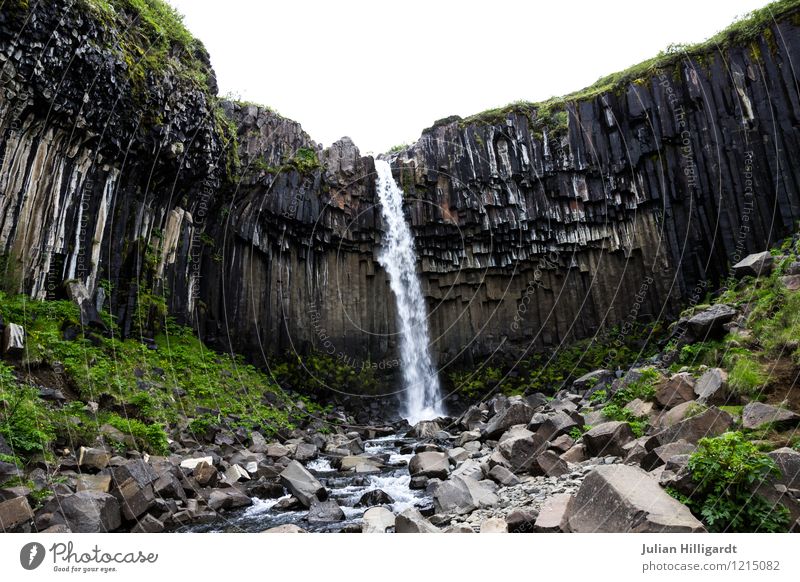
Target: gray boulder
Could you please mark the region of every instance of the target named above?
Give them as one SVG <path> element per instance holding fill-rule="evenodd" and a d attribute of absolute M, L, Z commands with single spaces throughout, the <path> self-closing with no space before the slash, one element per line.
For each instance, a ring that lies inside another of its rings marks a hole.
<path fill-rule="evenodd" d="M 386 533 L 388 529 L 395 527 L 396 517 L 391 511 L 383 507 L 372 507 L 365 512 L 362 521 L 362 533 Z"/>
<path fill-rule="evenodd" d="M 489 518 L 481 522 L 480 529 L 480 533 L 508 533 L 508 525 L 505 519 L 498 517 L 492 517 L 494 518 Z"/>
<path fill-rule="evenodd" d="M 442 426 L 436 421 L 420 421 L 409 431 L 408 436 L 420 439 L 425 439 L 434 438 L 435 435 L 442 430 Z"/>
<path fill-rule="evenodd" d="M 560 533 L 569 531 L 569 512 L 573 498 L 572 494 L 557 494 L 548 498 L 539 513 L 534 524 L 534 531 L 542 533 Z"/>
<path fill-rule="evenodd" d="M 0 531 L 7 532 L 11 532 L 18 526 L 33 519 L 34 515 L 26 497 L 19 496 L 0 502 Z"/>
<path fill-rule="evenodd" d="M 457 514 L 467 514 L 477 509 L 496 505 L 498 498 L 496 494 L 496 486 L 493 482 L 485 480 L 477 481 L 469 477 L 459 477 L 455 476 L 440 484 L 435 490 L 433 496 L 436 513 Z"/>
<path fill-rule="evenodd" d="M 543 474 L 550 477 L 558 477 L 566 474 L 570 472 L 567 462 L 562 459 L 553 451 L 547 450 L 541 453 L 536 457 L 536 461 L 532 468 L 532 473 L 537 474 Z"/>
<path fill-rule="evenodd" d="M 782 484 L 791 489 L 800 489 L 800 452 L 787 447 L 783 447 L 769 452 L 768 456 L 773 459 L 781 472 L 781 476 L 774 481 L 777 483 Z"/>
<path fill-rule="evenodd" d="M 116 498 L 109 494 L 97 491 L 83 491 L 60 498 L 58 506 L 69 529 L 75 533 L 100 533 L 113 531 L 121 526 L 120 506 Z"/>
<path fill-rule="evenodd" d="M 412 477 L 422 477 L 446 479 L 450 472 L 450 463 L 447 454 L 439 452 L 423 452 L 417 454 L 412 457 L 409 463 L 409 471 Z"/>
<path fill-rule="evenodd" d="M 546 441 L 550 441 L 561 435 L 567 434 L 570 430 L 583 424 L 582 417 L 580 423 L 570 415 L 563 411 L 559 411 L 548 417 L 547 420 L 540 425 L 536 433 L 540 438 Z"/>
<path fill-rule="evenodd" d="M 729 305 L 723 304 L 716 304 L 692 316 L 688 321 L 689 328 L 693 335 L 698 338 L 703 339 L 720 336 L 724 334 L 724 325 L 733 320 L 737 316 L 737 311 Z"/>
<path fill-rule="evenodd" d="M 582 438 L 587 454 L 591 457 L 610 455 L 624 457 L 626 453 L 622 446 L 635 439 L 633 433 L 629 424 L 625 422 L 615 421 L 600 424 L 584 434 Z"/>
<path fill-rule="evenodd" d="M 313 499 L 308 512 L 307 520 L 311 523 L 325 523 L 341 521 L 345 519 L 345 514 L 335 500 L 331 499 L 324 501 L 320 501 L 317 499 Z"/>
<path fill-rule="evenodd" d="M 694 389 L 695 381 L 691 374 L 685 372 L 681 372 L 673 375 L 667 380 L 661 383 L 656 390 L 655 399 L 662 407 L 669 409 L 685 402 L 694 400 L 695 396 Z"/>
<path fill-rule="evenodd" d="M 512 437 L 505 440 L 498 445 L 498 451 L 507 462 L 510 470 L 516 473 L 529 471 L 534 465 L 537 456 L 546 449 L 547 445 L 546 441 L 536 434 L 531 434 L 527 437 L 524 433 L 518 436 Z"/>
<path fill-rule="evenodd" d="M 649 533 L 692 533 L 705 531 L 703 524 L 694 517 L 689 509 L 665 492 L 654 478 L 640 468 L 626 465 L 603 465 L 595 468 L 586 476 L 571 505 L 568 521 L 569 527 L 575 533 L 614 533 L 618 532 Z"/>
<path fill-rule="evenodd" d="M 297 461 L 291 461 L 285 469 L 280 474 L 280 482 L 306 507 L 310 507 L 313 500 L 316 499 L 323 500 L 327 499 L 327 492 L 323 485 L 307 470 Z"/>
<path fill-rule="evenodd" d="M 432 524 L 415 508 L 410 508 L 397 515 L 395 522 L 395 533 L 439 533 L 441 530 Z"/>
<path fill-rule="evenodd" d="M 235 487 L 230 487 L 223 489 L 214 489 L 209 496 L 207 503 L 210 509 L 216 511 L 233 509 L 252 505 L 252 499 Z"/>
<path fill-rule="evenodd" d="M 694 390 L 696 397 L 696 401 L 701 404 L 725 404 L 730 397 L 727 383 L 728 375 L 725 370 L 718 368 L 710 368 L 700 378 L 695 385 Z"/>
<path fill-rule="evenodd" d="M 509 406 L 497 414 L 490 420 L 486 430 L 486 435 L 488 439 L 495 439 L 501 436 L 507 430 L 513 426 L 518 425 L 526 425 L 531 419 L 534 413 L 533 408 L 523 401 L 515 401 L 508 405 Z"/>
<path fill-rule="evenodd" d="M 650 451 L 662 445 L 682 439 L 696 445 L 701 438 L 718 436 L 732 428 L 733 424 L 733 417 L 728 413 L 712 405 L 700 413 L 678 422 L 651 436 L 645 444 L 646 449 Z"/>
<path fill-rule="evenodd" d="M 519 484 L 521 481 L 516 475 L 506 468 L 501 465 L 496 465 L 490 469 L 488 476 L 490 479 L 503 486 L 511 486 Z"/>
<path fill-rule="evenodd" d="M 759 402 L 751 402 L 744 407 L 742 415 L 742 426 L 747 429 L 756 429 L 771 423 L 787 428 L 800 424 L 800 415 L 788 410 L 779 408 Z"/>
<path fill-rule="evenodd" d="M 751 276 L 756 277 L 761 276 L 765 276 L 771 273 L 773 265 L 773 257 L 769 251 L 765 251 L 758 253 L 750 254 L 734 265 L 733 270 L 736 277 L 741 278 L 747 276 Z"/>
<path fill-rule="evenodd" d="M 641 465 L 645 470 L 650 471 L 659 466 L 664 465 L 673 457 L 679 455 L 688 455 L 694 452 L 696 448 L 696 445 L 681 439 L 674 442 L 667 443 L 656 448 L 646 454 L 641 461 Z"/>

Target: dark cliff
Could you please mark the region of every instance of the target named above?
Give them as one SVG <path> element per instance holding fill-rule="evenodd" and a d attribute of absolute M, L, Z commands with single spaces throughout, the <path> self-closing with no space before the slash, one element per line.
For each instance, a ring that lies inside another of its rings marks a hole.
<path fill-rule="evenodd" d="M 394 307 L 386 277 L 377 261 L 382 226 L 375 198 L 374 163 L 345 138 L 323 150 L 295 123 L 261 107 L 219 101 L 203 46 L 181 34 L 156 47 L 165 66 L 137 59 L 129 44 L 148 35 L 137 13 L 118 0 L 113 14 L 83 10 L 84 0 L 4 7 L 0 15 L 0 61 L 3 87 L 0 96 L 0 252 L 5 257 L 6 282 L 38 299 L 57 294 L 64 279 L 82 278 L 91 292 L 110 291 L 109 305 L 128 333 L 153 334 L 166 312 L 191 323 L 217 346 L 237 350 L 260 362 L 270 353 L 316 349 L 354 361 L 394 367 Z M 603 88 L 542 105 L 518 105 L 472 118 L 445 120 L 424 131 L 418 143 L 391 158 L 397 179 L 406 191 L 431 318 L 431 334 L 441 364 L 484 357 L 500 346 L 507 353 L 552 346 L 623 322 L 673 316 L 690 297 L 721 280 L 734 258 L 762 248 L 791 231 L 800 216 L 799 95 L 791 64 L 799 44 L 797 3 L 783 3 L 757 34 L 666 59 L 659 65 Z"/>

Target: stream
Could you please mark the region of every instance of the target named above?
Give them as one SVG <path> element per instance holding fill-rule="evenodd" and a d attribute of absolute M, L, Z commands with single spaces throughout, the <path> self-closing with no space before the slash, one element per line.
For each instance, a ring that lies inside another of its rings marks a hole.
<path fill-rule="evenodd" d="M 330 498 L 336 500 L 345 514 L 345 520 L 331 523 L 309 523 L 306 518 L 308 513 L 307 509 L 284 511 L 274 508 L 278 503 L 289 498 L 289 494 L 277 499 L 253 499 L 253 505 L 242 510 L 232 511 L 222 519 L 210 523 L 188 526 L 177 531 L 196 532 L 259 532 L 284 524 L 294 524 L 310 532 L 337 532 L 360 523 L 363 514 L 369 507 L 355 507 L 366 492 L 381 489 L 395 501 L 386 506 L 396 514 L 414 505 L 422 510 L 432 507 L 432 498 L 422 490 L 409 489 L 410 479 L 407 465 L 413 453 L 401 454 L 401 449 L 415 446 L 417 440 L 398 435 L 391 435 L 364 441 L 365 454 L 383 458 L 386 466 L 378 473 L 364 475 L 338 471 L 332 467 L 328 458 L 322 456 L 304 465 L 328 490 Z"/>

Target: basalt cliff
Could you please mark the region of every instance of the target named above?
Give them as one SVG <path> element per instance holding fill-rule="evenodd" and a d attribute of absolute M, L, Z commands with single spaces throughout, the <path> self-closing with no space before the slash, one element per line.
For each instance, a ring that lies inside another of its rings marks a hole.
<path fill-rule="evenodd" d="M 212 345 L 242 353 L 258 364 L 271 354 L 319 350 L 351 362 L 390 367 L 397 362 L 394 305 L 386 275 L 377 261 L 383 227 L 375 193 L 374 161 L 346 138 L 322 149 L 295 123 L 263 107 L 220 100 L 208 56 L 198 41 L 158 34 L 157 59 L 130 47 L 151 42 L 133 10 L 105 13 L 84 0 L 73 2 L 7 2 L 0 11 L 0 251 L 6 284 L 37 299 L 60 296 L 64 282 L 77 279 L 116 317 L 126 335 L 150 336 L 152 323 L 168 314 L 192 326 Z M 800 7 L 782 2 L 756 33 L 734 33 L 701 49 L 664 55 L 652 66 L 609 80 L 588 91 L 541 104 L 517 104 L 469 118 L 447 118 L 426 129 L 416 143 L 386 156 L 405 194 L 429 310 L 434 353 L 441 366 L 469 364 L 498 352 L 509 354 L 553 347 L 615 326 L 675 316 L 688 301 L 696 300 L 725 277 L 731 264 L 789 234 L 800 217 L 800 95 L 795 73 L 800 47 Z"/>

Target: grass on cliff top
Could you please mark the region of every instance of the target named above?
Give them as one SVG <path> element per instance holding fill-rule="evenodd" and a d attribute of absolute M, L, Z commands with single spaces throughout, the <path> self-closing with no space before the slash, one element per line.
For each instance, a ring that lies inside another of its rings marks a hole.
<path fill-rule="evenodd" d="M 187 328 L 167 322 L 162 333 L 155 338 L 158 349 L 153 351 L 134 339 L 123 340 L 80 331 L 78 309 L 69 301 L 32 301 L 22 296 L 10 296 L 0 293 L 0 315 L 6 323 L 12 322 L 25 326 L 27 351 L 18 362 L 0 362 L 0 433 L 13 446 L 18 456 L 27 458 L 36 454 L 46 455 L 55 443 L 71 448 L 92 443 L 102 425 L 109 424 L 131 436 L 136 446 L 154 453 L 166 453 L 167 434 L 186 430 L 200 434 L 210 426 L 259 431 L 269 436 L 280 430 L 294 428 L 297 422 L 319 414 L 324 410 L 306 397 L 289 395 L 267 374 L 245 363 L 240 357 L 211 351 Z M 38 386 L 61 389 L 69 402 L 60 408 L 38 398 Z M 64 331 L 77 332 L 77 339 L 64 340 Z M 89 402 L 99 403 L 99 410 L 92 411 Z M 110 316 L 103 314 L 107 324 L 113 328 Z"/>
<path fill-rule="evenodd" d="M 461 125 L 472 123 L 498 123 L 511 114 L 524 114 L 535 123 L 552 126 L 557 132 L 566 122 L 566 104 L 593 98 L 603 93 L 616 92 L 635 82 L 640 82 L 650 77 L 660 70 L 672 70 L 682 59 L 691 58 L 701 61 L 715 51 L 723 50 L 733 46 L 756 43 L 762 34 L 771 46 L 775 41 L 768 28 L 770 24 L 795 12 L 800 8 L 800 0 L 779 0 L 745 15 L 707 40 L 693 45 L 672 44 L 655 57 L 636 64 L 624 70 L 603 77 L 589 87 L 560 97 L 554 97 L 542 102 L 517 101 L 501 107 L 484 111 L 460 120 Z M 562 121 L 552 121 L 553 112 L 562 112 Z M 453 117 L 435 122 L 434 126 L 453 121 Z"/>

